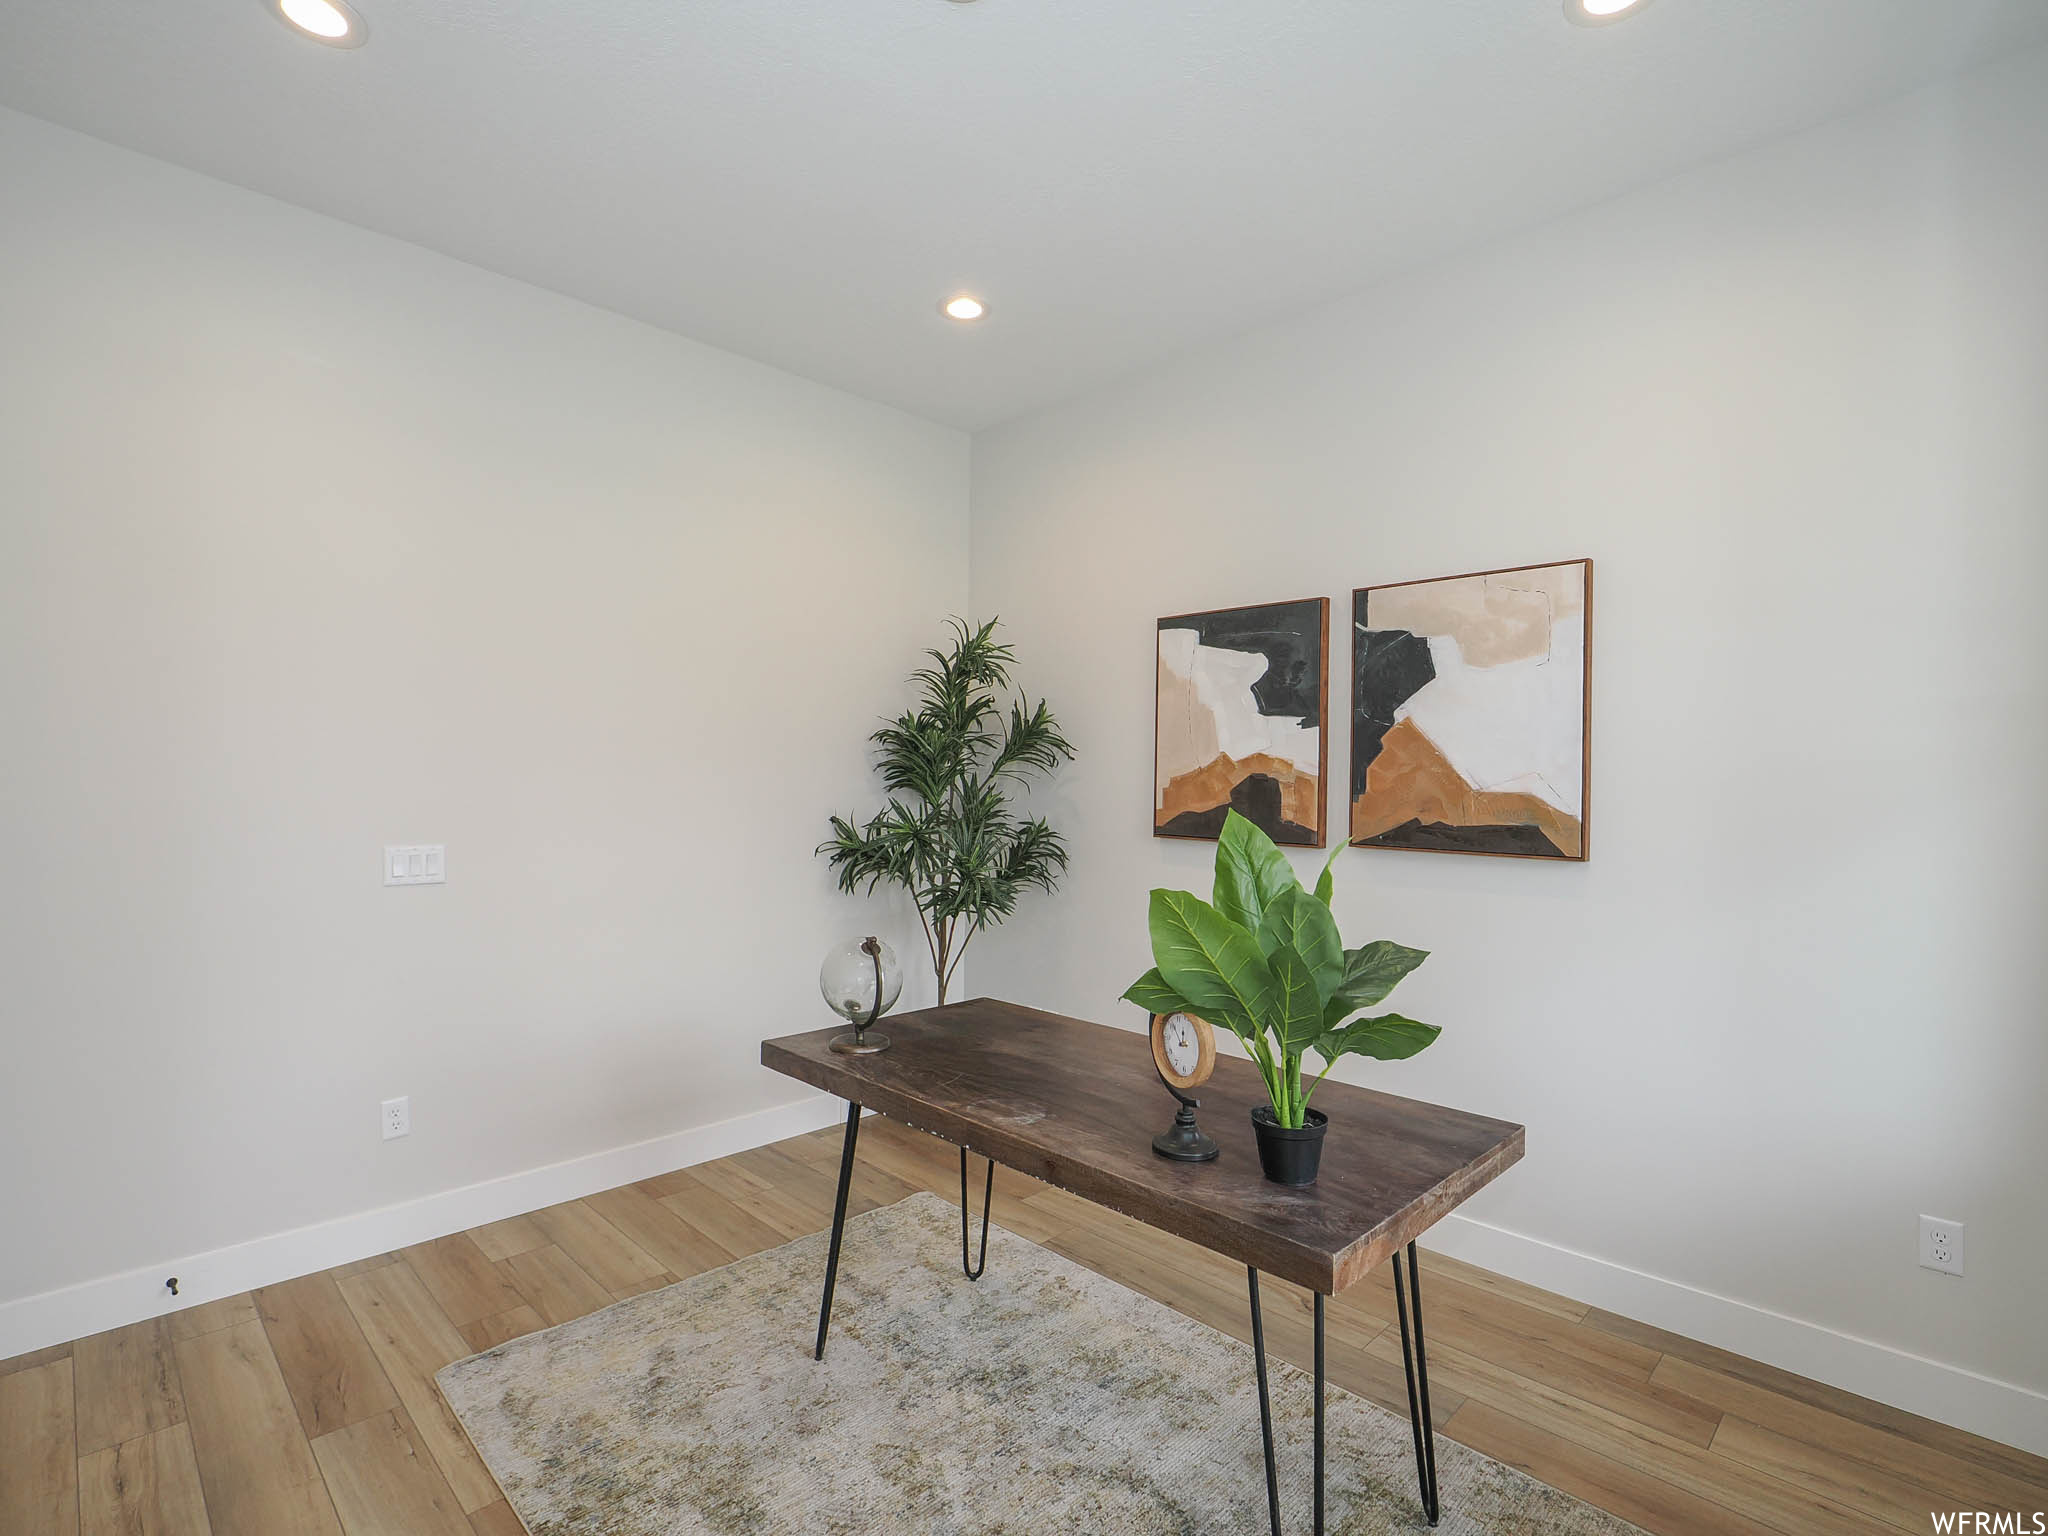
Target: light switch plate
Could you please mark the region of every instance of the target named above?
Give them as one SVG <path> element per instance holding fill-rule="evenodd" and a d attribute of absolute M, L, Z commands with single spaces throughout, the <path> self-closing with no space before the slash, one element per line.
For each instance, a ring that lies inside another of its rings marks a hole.
<path fill-rule="evenodd" d="M 384 849 L 384 884 L 390 886 L 446 883 L 445 845 L 387 845 Z"/>

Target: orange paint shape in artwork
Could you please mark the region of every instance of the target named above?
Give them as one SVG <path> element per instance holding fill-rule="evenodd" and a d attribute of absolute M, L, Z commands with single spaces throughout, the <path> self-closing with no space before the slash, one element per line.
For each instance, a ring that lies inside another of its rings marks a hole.
<path fill-rule="evenodd" d="M 1364 842 L 1412 821 L 1459 826 L 1534 825 L 1568 858 L 1581 854 L 1580 820 L 1533 795 L 1475 790 L 1412 721 L 1402 720 L 1385 733 L 1380 752 L 1368 769 L 1366 791 L 1353 802 L 1351 832 L 1353 842 Z"/>
<path fill-rule="evenodd" d="M 1230 803 L 1234 787 L 1252 775 L 1265 774 L 1280 784 L 1282 815 L 1289 821 L 1308 828 L 1318 825 L 1318 776 L 1302 771 L 1292 762 L 1260 752 L 1239 761 L 1221 753 L 1199 769 L 1174 777 L 1165 787 L 1155 815 L 1155 826 L 1163 827 L 1181 814 L 1211 810 Z"/>

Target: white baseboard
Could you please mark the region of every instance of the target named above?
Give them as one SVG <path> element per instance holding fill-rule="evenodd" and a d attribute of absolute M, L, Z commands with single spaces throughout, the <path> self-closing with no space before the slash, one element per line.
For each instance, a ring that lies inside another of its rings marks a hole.
<path fill-rule="evenodd" d="M 653 1139 L 198 1254 L 169 1258 L 132 1270 L 0 1304 L 0 1359 L 190 1307 L 625 1184 L 838 1123 L 846 1113 L 843 1100 L 816 1093 L 798 1101 Z M 170 1275 L 179 1277 L 179 1294 L 173 1299 L 163 1287 Z"/>
<path fill-rule="evenodd" d="M 1619 1265 L 1453 1213 L 1430 1232 L 1426 1246 L 1517 1280 L 2037 1454 L 2048 1455 L 2048 1394 Z"/>

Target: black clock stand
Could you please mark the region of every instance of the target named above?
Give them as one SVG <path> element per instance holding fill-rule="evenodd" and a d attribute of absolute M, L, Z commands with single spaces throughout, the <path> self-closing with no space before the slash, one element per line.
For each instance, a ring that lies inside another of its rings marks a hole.
<path fill-rule="evenodd" d="M 1152 1147 L 1157 1154 L 1172 1160 L 1186 1162 L 1206 1162 L 1216 1158 L 1220 1151 L 1218 1144 L 1197 1126 L 1194 1113 L 1200 1101 L 1182 1093 L 1161 1075 L 1161 1082 L 1178 1102 L 1179 1107 L 1172 1126 L 1152 1139 Z"/>

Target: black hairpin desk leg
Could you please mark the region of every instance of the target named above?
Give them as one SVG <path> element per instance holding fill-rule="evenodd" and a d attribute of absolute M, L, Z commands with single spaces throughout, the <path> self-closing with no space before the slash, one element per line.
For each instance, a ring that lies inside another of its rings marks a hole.
<path fill-rule="evenodd" d="M 961 1258 L 963 1273 L 970 1282 L 977 1281 L 986 1270 L 989 1220 L 992 1201 L 993 1174 L 995 1165 L 991 1159 L 988 1163 L 978 1263 L 969 1266 L 968 1160 L 967 1149 L 963 1146 L 959 1148 L 961 1180 L 961 1219 L 962 1223 Z"/>
<path fill-rule="evenodd" d="M 1270 1401 L 1257 1270 L 1248 1267 L 1249 1291 L 1264 1450 L 1270 1524 L 1273 1536 L 1280 1536 L 1281 1530 Z M 1324 1528 L 1325 1444 L 1325 1296 L 1319 1292 L 1314 1297 L 1314 1464 L 1313 1503 L 1315 1536 L 1322 1536 Z"/>
<path fill-rule="evenodd" d="M 1270 1402 L 1257 1271 L 1248 1266 L 1248 1282 L 1269 1510 L 1271 1536 L 1281 1536 L 1281 1529 Z"/>
<path fill-rule="evenodd" d="M 1419 1269 L 1414 1244 L 1406 1248 L 1407 1277 L 1404 1285 L 1402 1254 L 1395 1254 L 1394 1276 L 1421 1499 L 1429 1525 L 1437 1525 L 1440 1509 L 1423 1337 Z M 1314 1293 L 1313 1414 L 1313 1532 L 1323 1536 L 1325 1521 L 1326 1451 L 1326 1295 Z M 1257 1270 L 1248 1266 L 1248 1284 L 1270 1520 L 1272 1536 L 1280 1536 L 1281 1528 L 1268 1378 Z"/>
<path fill-rule="evenodd" d="M 1419 1483 L 1424 1510 L 1431 1527 L 1437 1525 L 1439 1516 L 1439 1495 L 1425 1353 L 1421 1291 L 1416 1247 L 1411 1241 L 1406 1250 L 1408 1281 L 1405 1291 L 1402 1282 L 1402 1255 L 1397 1253 L 1393 1263 L 1398 1319 L 1401 1335 Z M 1412 1297 L 1412 1352 L 1410 1335 Z"/>
<path fill-rule="evenodd" d="M 822 1360 L 825 1349 L 837 1271 L 839 1263 L 862 1107 L 858 1103 L 850 1102 L 842 1150 L 834 1217 L 822 1297 L 814 1359 Z"/>
<path fill-rule="evenodd" d="M 1313 1530 L 1316 1536 L 1323 1536 L 1325 1517 L 1325 1310 L 1327 1297 L 1317 1291 L 1314 1295 L 1314 1329 Z"/>

